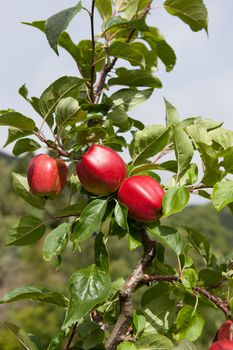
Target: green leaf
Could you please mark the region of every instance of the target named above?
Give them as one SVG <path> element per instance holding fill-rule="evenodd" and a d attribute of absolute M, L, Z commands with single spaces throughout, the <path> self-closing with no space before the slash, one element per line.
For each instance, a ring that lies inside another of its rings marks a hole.
<path fill-rule="evenodd" d="M 134 135 L 134 137 L 130 145 L 130 153 L 133 159 L 133 164 L 139 164 L 143 161 L 155 155 L 163 149 L 167 144 L 169 136 L 169 130 L 163 126 L 159 125 L 151 125 L 146 127 L 141 131 L 137 131 Z"/>
<path fill-rule="evenodd" d="M 210 135 L 210 133 L 208 133 L 206 128 L 199 126 L 201 125 L 196 124 L 195 125 L 191 125 L 187 127 L 186 126 L 186 130 L 189 135 L 197 145 L 200 143 L 206 144 L 207 145 L 211 145 L 212 143 L 212 139 Z"/>
<path fill-rule="evenodd" d="M 41 145 L 33 139 L 25 138 L 17 141 L 13 149 L 12 153 L 16 156 L 18 156 L 26 152 L 33 152 L 42 147 L 41 146 Z"/>
<path fill-rule="evenodd" d="M 120 131 L 126 131 L 130 128 L 131 124 L 127 114 L 125 111 L 123 106 L 121 106 L 114 108 L 113 111 L 109 112 L 107 116 L 108 119 L 110 119 L 113 125 L 119 127 Z"/>
<path fill-rule="evenodd" d="M 128 208 L 121 204 L 117 201 L 116 200 L 116 205 L 114 209 L 114 213 L 115 219 L 117 223 L 121 228 L 127 232 L 129 232 L 129 229 L 127 220 Z"/>
<path fill-rule="evenodd" d="M 133 70 L 129 70 L 125 68 L 119 68 L 115 70 L 118 77 L 112 78 L 109 79 L 108 83 L 110 86 L 115 85 L 124 85 L 132 87 L 142 87 L 161 88 L 162 84 L 160 80 L 149 72 L 147 71 L 137 69 Z"/>
<path fill-rule="evenodd" d="M 109 275 L 104 271 L 100 269 L 95 265 L 92 265 L 88 267 L 74 272 L 71 277 L 70 286 L 70 292 L 71 296 L 65 320 L 62 328 L 68 328 L 74 323 L 78 321 L 82 318 L 89 312 L 97 305 L 103 302 L 108 298 L 110 291 L 111 283 Z"/>
<path fill-rule="evenodd" d="M 13 188 L 16 193 L 28 203 L 33 206 L 39 209 L 43 209 L 46 202 L 45 198 L 41 197 L 35 196 L 30 192 L 28 184 L 27 178 L 23 176 L 20 174 L 14 172 L 12 173 L 13 179 Z"/>
<path fill-rule="evenodd" d="M 8 292 L 0 298 L 0 304 L 10 303 L 13 302 L 26 299 L 29 300 L 40 301 L 51 304 L 63 307 L 67 307 L 67 299 L 62 295 L 54 291 L 48 290 L 49 289 L 33 286 L 28 286 L 24 287 L 18 288 L 12 291 Z"/>
<path fill-rule="evenodd" d="M 117 350 L 137 350 L 137 349 L 133 343 L 128 341 L 124 341 L 122 342 L 117 346 Z"/>
<path fill-rule="evenodd" d="M 188 2 L 185 0 L 166 0 L 163 5 L 169 14 L 179 17 L 182 21 L 189 25 L 192 30 L 195 31 L 199 31 L 203 29 L 207 32 L 208 30 L 208 15 L 206 7 L 203 1 L 204 0 L 193 0 Z"/>
<path fill-rule="evenodd" d="M 32 134 L 32 132 L 28 131 L 24 131 L 9 127 L 8 130 L 8 136 L 6 141 L 3 147 L 5 148 L 6 146 L 19 139 Z"/>
<path fill-rule="evenodd" d="M 87 113 L 82 110 L 77 100 L 71 97 L 67 97 L 61 99 L 58 104 L 55 111 L 56 117 L 56 122 L 58 125 L 62 125 L 63 127 L 67 125 L 72 125 L 82 121 L 86 119 Z"/>
<path fill-rule="evenodd" d="M 189 269 L 184 269 L 182 274 L 181 281 L 182 283 L 185 287 L 190 289 L 194 287 L 196 284 L 198 280 L 198 276 L 196 274 L 195 270 L 191 268 L 187 268 Z"/>
<path fill-rule="evenodd" d="M 0 125 L 8 126 L 12 126 L 13 127 L 21 130 L 28 131 L 32 132 L 34 130 L 35 126 L 35 124 L 33 120 L 17 112 L 8 112 L 0 115 Z"/>
<path fill-rule="evenodd" d="M 132 230 L 131 229 L 128 235 L 128 248 L 131 252 L 132 251 L 141 246 L 142 246 L 142 242 L 140 232 L 136 232 Z"/>
<path fill-rule="evenodd" d="M 173 343 L 172 343 L 170 339 L 161 334 L 156 333 L 156 330 L 154 330 L 154 332 L 149 333 L 148 331 L 144 336 L 144 333 L 136 343 L 136 349 L 141 350 L 170 350 L 174 349 Z"/>
<path fill-rule="evenodd" d="M 225 149 L 230 148 L 233 144 L 233 131 L 221 127 L 210 131 L 209 134 L 212 140 L 219 144 Z"/>
<path fill-rule="evenodd" d="M 61 99 L 67 97 L 71 96 L 72 97 L 76 97 L 79 92 L 80 88 L 85 82 L 84 80 L 76 77 L 68 76 L 63 76 L 54 82 L 44 91 L 40 97 L 39 102 L 39 108 L 44 119 L 50 127 L 53 125 L 53 113 L 57 105 Z"/>
<path fill-rule="evenodd" d="M 110 97 L 111 101 L 112 100 L 115 107 L 123 105 L 125 111 L 128 111 L 134 108 L 139 104 L 142 103 L 148 99 L 152 95 L 153 91 L 153 89 L 151 88 L 143 90 L 131 89 L 125 88 L 113 93 Z"/>
<path fill-rule="evenodd" d="M 233 174 L 233 161 L 232 163 L 233 156 L 233 147 L 230 147 L 225 150 L 219 153 L 218 152 L 218 157 L 223 157 L 223 159 L 220 164 L 220 165 L 224 167 L 225 171 L 225 172 Z"/>
<path fill-rule="evenodd" d="M 173 132 L 173 138 L 175 150 L 176 157 L 178 165 L 177 179 L 188 169 L 193 156 L 194 152 L 191 140 L 184 130 L 179 127 L 179 125 L 174 127 Z"/>
<path fill-rule="evenodd" d="M 163 283 L 158 283 L 158 284 L 146 290 L 142 297 L 141 302 L 142 309 L 147 320 L 150 325 L 156 329 L 156 332 L 167 332 L 174 323 L 176 315 L 176 301 L 175 296 L 173 293 L 173 288 L 171 284 Z M 151 340 L 148 335 L 152 335 L 146 325 L 145 332 L 150 334 L 145 334 L 145 339 L 143 342 L 143 335 L 139 341 L 141 345 L 146 345 L 153 344 L 152 338 Z M 145 342 L 147 339 L 147 343 Z M 142 340 L 143 344 L 141 344 Z M 137 346 L 139 345 L 137 342 Z"/>
<path fill-rule="evenodd" d="M 100 233 L 96 236 L 95 241 L 95 262 L 96 266 L 104 271 L 109 272 L 109 257 L 106 245 L 106 243 L 104 235 L 101 233 Z"/>
<path fill-rule="evenodd" d="M 120 27 L 125 24 L 128 24 L 128 20 L 124 18 L 123 18 L 120 16 L 113 16 L 113 17 L 106 21 L 104 23 L 102 27 L 103 33 L 104 33 L 109 30 L 115 27 L 121 26 Z"/>
<path fill-rule="evenodd" d="M 22 22 L 22 24 L 23 24 L 34 27 L 42 31 L 43 32 L 45 32 L 45 25 L 46 21 L 44 20 L 37 20 L 39 21 L 27 22 Z"/>
<path fill-rule="evenodd" d="M 48 350 L 59 350 L 61 347 L 63 343 L 65 338 L 66 338 L 66 332 L 64 331 L 60 331 L 57 335 L 53 337 L 47 349 Z"/>
<path fill-rule="evenodd" d="M 185 229 L 188 235 L 188 239 L 189 241 L 196 250 L 202 257 L 205 260 L 206 264 L 210 265 L 211 263 L 212 257 L 213 255 L 212 254 L 211 247 L 208 241 L 202 234 L 195 230 L 189 227 L 185 227 Z"/>
<path fill-rule="evenodd" d="M 135 310 L 133 314 L 133 324 L 136 330 L 136 334 L 138 334 L 144 330 L 145 328 L 146 323 L 146 319 L 144 315 L 140 312 Z"/>
<path fill-rule="evenodd" d="M 224 180 L 223 181 L 216 183 L 212 192 L 212 196 L 211 194 L 212 200 L 213 206 L 214 206 L 216 210 L 220 211 L 227 205 L 233 202 L 233 180 L 228 181 Z"/>
<path fill-rule="evenodd" d="M 100 15 L 103 19 L 105 21 L 111 18 L 112 16 L 112 9 L 111 0 L 96 0 L 95 3 L 96 8 L 97 8 Z"/>
<path fill-rule="evenodd" d="M 145 62 L 143 54 L 133 48 L 133 46 L 127 43 L 117 40 L 119 41 L 115 41 L 110 45 L 109 50 L 109 55 L 115 57 L 124 59 L 130 62 L 132 66 L 140 66 L 141 68 L 145 68 Z"/>
<path fill-rule="evenodd" d="M 4 325 L 15 335 L 19 342 L 23 345 L 26 350 L 38 350 L 38 348 L 34 342 L 33 343 L 29 336 L 23 329 L 12 323 L 6 322 L 4 322 Z"/>
<path fill-rule="evenodd" d="M 168 126 L 177 124 L 179 121 L 179 114 L 175 107 L 168 101 L 168 99 L 167 101 L 165 97 L 164 100 L 166 108 L 166 125 Z"/>
<path fill-rule="evenodd" d="M 185 339 L 183 340 L 179 343 L 179 345 L 173 350 L 197 350 L 197 348 L 192 343 Z"/>
<path fill-rule="evenodd" d="M 215 185 L 216 182 L 220 181 L 222 174 L 221 170 L 219 169 L 218 158 L 217 152 L 210 146 L 200 143 L 198 145 L 198 150 L 199 150 L 203 165 L 204 170 L 204 174 L 202 179 L 201 182 L 207 186 L 211 186 Z"/>
<path fill-rule="evenodd" d="M 172 227 L 166 226 L 160 226 L 157 224 L 150 224 L 146 226 L 146 230 L 148 231 L 150 235 L 163 245 L 171 249 L 178 255 L 181 253 L 183 245 L 182 237 L 179 231 L 176 229 Z"/>
<path fill-rule="evenodd" d="M 74 230 L 73 234 L 75 239 L 76 239 L 80 242 L 85 240 L 89 238 L 92 234 L 94 232 L 99 228 L 107 207 L 108 200 L 99 198 L 94 200 L 86 206 L 81 215 L 78 223 Z"/>
<path fill-rule="evenodd" d="M 162 204 L 163 210 L 163 217 L 166 217 L 178 212 L 182 211 L 187 205 L 189 201 L 190 195 L 189 191 L 187 187 L 183 186 L 184 187 L 176 187 L 168 189 L 165 193 L 165 195 L 163 198 L 163 206 Z"/>
<path fill-rule="evenodd" d="M 68 242 L 68 235 L 70 227 L 70 223 L 62 223 L 48 234 L 45 239 L 44 243 L 43 252 L 43 257 L 45 261 L 49 261 L 53 258 L 52 257 L 61 255 L 61 254 L 64 250 Z"/>
<path fill-rule="evenodd" d="M 196 310 L 194 310 L 192 306 L 186 305 L 179 312 L 176 321 L 177 331 L 175 335 L 176 340 L 179 341 L 183 339 L 186 339 L 192 342 L 196 341 L 201 335 L 203 331 L 205 323 L 205 319 L 204 318 L 200 312 Z"/>
<path fill-rule="evenodd" d="M 14 245 L 19 246 L 28 245 L 33 243 L 37 241 L 44 235 L 46 228 L 44 224 L 40 219 L 30 216 L 25 216 L 23 217 L 22 217 L 10 228 L 7 239 L 7 245 Z"/>
<path fill-rule="evenodd" d="M 189 168 L 181 177 L 179 181 L 179 184 L 180 186 L 191 185 L 198 181 L 198 168 L 197 164 L 193 163 L 191 163 Z"/>
<path fill-rule="evenodd" d="M 57 212 L 57 216 L 76 216 L 80 215 L 86 206 L 87 204 L 88 203 L 84 200 L 79 199 L 77 203 L 74 204 L 69 206 L 62 209 Z"/>
<path fill-rule="evenodd" d="M 47 19 L 45 26 L 45 32 L 49 43 L 51 47 L 55 52 L 57 54 L 58 54 L 57 43 L 58 45 L 58 40 L 62 32 L 64 32 L 67 27 L 76 14 L 81 11 L 82 7 L 82 4 L 80 0 L 77 5 L 73 7 L 63 10 Z"/>

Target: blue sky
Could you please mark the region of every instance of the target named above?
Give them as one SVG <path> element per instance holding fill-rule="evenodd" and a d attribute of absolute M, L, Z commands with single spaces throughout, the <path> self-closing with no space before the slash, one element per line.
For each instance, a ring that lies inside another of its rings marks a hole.
<path fill-rule="evenodd" d="M 177 54 L 177 65 L 172 72 L 166 73 L 161 65 L 158 74 L 163 83 L 163 89 L 155 91 L 151 100 L 134 110 L 132 116 L 142 120 L 147 124 L 154 124 L 163 123 L 165 113 L 164 109 L 163 96 L 175 105 L 183 118 L 189 116 L 198 115 L 224 121 L 226 127 L 232 128 L 233 96 L 233 47 L 232 43 L 233 23 L 232 19 L 233 7 L 233 0 L 205 0 L 209 13 L 209 39 L 204 32 L 193 33 L 189 27 L 176 18 L 167 14 L 164 9 L 158 8 L 153 9 L 149 22 L 160 29 Z M 18 89 L 24 82 L 28 86 L 30 96 L 39 96 L 48 85 L 57 78 L 63 75 L 77 75 L 76 67 L 71 58 L 61 50 L 59 58 L 51 50 L 43 34 L 36 30 L 20 23 L 22 21 L 29 21 L 47 18 L 51 15 L 63 9 L 75 5 L 78 1 L 68 0 L 43 0 L 39 1 L 25 0 L 1 2 L 0 8 L 2 14 L 0 24 L 1 40 L 0 71 L 0 109 L 11 107 L 30 117 L 35 117 L 34 113 L 18 93 Z M 86 39 L 89 35 L 86 15 L 78 15 L 70 26 L 70 31 L 76 40 L 82 37 Z M 1 128 L 0 148 L 4 144 L 6 136 L 6 128 Z M 90 0 L 82 0 L 86 7 L 91 4 Z M 156 6 L 162 4 L 161 0 L 157 0 Z"/>

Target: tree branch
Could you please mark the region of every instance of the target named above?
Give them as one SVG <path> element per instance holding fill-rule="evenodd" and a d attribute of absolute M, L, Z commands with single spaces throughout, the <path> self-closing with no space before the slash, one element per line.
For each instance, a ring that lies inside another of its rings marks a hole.
<path fill-rule="evenodd" d="M 199 294 L 205 297 L 216 305 L 217 307 L 223 311 L 227 318 L 233 320 L 233 316 L 230 310 L 228 303 L 220 298 L 211 294 L 207 289 L 199 287 L 200 286 L 196 286 L 192 288 L 192 289 L 194 293 Z M 154 282 L 162 281 L 173 282 L 177 282 L 181 283 L 181 281 L 179 277 L 175 275 L 143 275 L 141 279 L 142 284 L 143 283 Z"/>
<path fill-rule="evenodd" d="M 95 0 L 92 0 L 92 6 L 90 14 L 91 26 L 91 33 L 92 51 L 91 66 L 91 70 L 90 89 L 90 96 L 92 103 L 94 103 L 95 97 L 94 90 L 94 86 L 95 68 L 95 44 L 94 25 L 94 14 L 95 4 Z"/>
<path fill-rule="evenodd" d="M 70 157 L 70 153 L 58 147 L 56 143 L 54 142 L 49 141 L 44 137 L 40 131 L 34 131 L 34 135 L 38 137 L 41 142 L 45 143 L 48 147 L 49 148 L 55 150 L 60 155 L 68 158 Z"/>
<path fill-rule="evenodd" d="M 75 335 L 77 326 L 78 324 L 78 322 L 76 322 L 73 326 L 71 333 L 65 348 L 64 350 L 69 350 L 73 339 Z"/>
<path fill-rule="evenodd" d="M 120 306 L 120 314 L 116 324 L 106 344 L 106 350 L 114 350 L 121 341 L 122 337 L 126 335 L 128 331 L 130 319 L 132 315 L 133 310 L 132 299 L 133 294 L 137 286 L 140 282 L 145 272 L 146 267 L 148 267 L 152 262 L 154 258 L 155 254 L 155 242 L 150 239 L 144 230 L 141 232 L 142 236 L 142 241 L 144 249 L 144 254 L 142 258 L 138 261 L 137 265 L 127 280 L 124 284 L 119 294 Z"/>

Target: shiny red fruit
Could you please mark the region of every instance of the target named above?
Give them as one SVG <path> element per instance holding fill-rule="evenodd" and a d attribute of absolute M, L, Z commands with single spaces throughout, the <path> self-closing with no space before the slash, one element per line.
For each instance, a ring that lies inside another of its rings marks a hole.
<path fill-rule="evenodd" d="M 126 176 L 126 167 L 125 163 L 119 155 L 115 151 L 108 147 L 101 145 L 95 144 L 90 147 L 88 151 L 84 154 L 82 158 L 78 163 L 76 168 L 79 179 L 84 188 L 88 191 L 94 194 L 99 195 L 107 195 L 116 191 L 120 186 L 122 182 Z"/>
<path fill-rule="evenodd" d="M 231 320 L 226 320 L 220 327 L 218 331 L 217 338 L 219 340 L 229 340 L 233 342 L 233 321 Z"/>
<path fill-rule="evenodd" d="M 40 196 L 54 197 L 60 193 L 64 187 L 66 183 L 67 177 L 67 166 L 63 161 L 59 159 L 55 159 L 46 154 L 39 154 L 31 159 L 28 166 L 27 176 L 30 189 L 33 194 Z"/>
<path fill-rule="evenodd" d="M 228 340 L 220 340 L 215 342 L 210 346 L 209 350 L 233 350 L 233 342 Z"/>
<path fill-rule="evenodd" d="M 129 217 L 139 221 L 148 222 L 152 222 L 158 220 L 161 215 L 162 200 L 165 193 L 163 189 L 159 183 L 150 176 L 139 175 L 127 178 L 122 184 L 118 192 L 118 198 L 121 203 L 128 207 L 128 213 Z"/>

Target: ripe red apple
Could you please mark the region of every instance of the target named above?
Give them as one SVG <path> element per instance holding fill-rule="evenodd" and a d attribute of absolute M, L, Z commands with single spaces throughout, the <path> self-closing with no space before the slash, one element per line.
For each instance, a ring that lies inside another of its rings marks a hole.
<path fill-rule="evenodd" d="M 67 177 L 67 167 L 63 160 L 53 158 L 46 154 L 39 154 L 31 159 L 28 166 L 27 176 L 30 189 L 33 194 L 40 196 L 54 197 L 60 193 L 64 187 L 66 183 Z"/>
<path fill-rule="evenodd" d="M 88 150 L 77 164 L 76 171 L 77 169 L 77 174 L 81 183 L 86 190 L 94 194 L 99 195 L 107 195 L 116 191 L 119 187 L 126 176 L 126 167 L 125 163 L 119 155 L 115 151 L 108 147 L 102 145 L 94 144 Z"/>
<path fill-rule="evenodd" d="M 132 176 L 124 180 L 118 192 L 118 198 L 121 203 L 128 207 L 128 216 L 139 221 L 147 222 L 151 222 L 155 221 L 159 219 L 162 205 L 162 200 L 165 193 L 163 189 L 159 183 L 150 176 L 143 175 L 139 175 L 135 176 Z"/>
<path fill-rule="evenodd" d="M 233 350 L 233 342 L 228 340 L 220 340 L 215 342 L 210 346 L 209 350 Z"/>
<path fill-rule="evenodd" d="M 218 331 L 217 338 L 217 340 L 229 340 L 233 342 L 233 321 L 231 320 L 226 320 L 220 327 Z"/>

